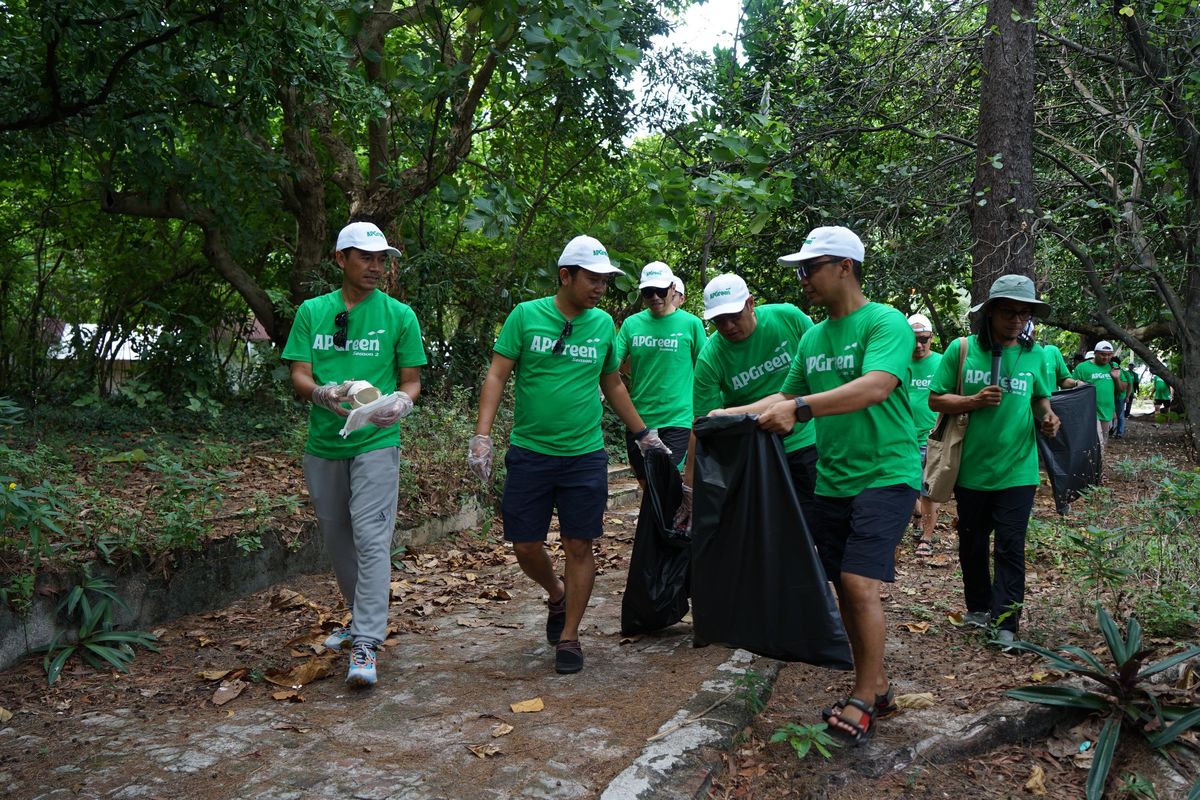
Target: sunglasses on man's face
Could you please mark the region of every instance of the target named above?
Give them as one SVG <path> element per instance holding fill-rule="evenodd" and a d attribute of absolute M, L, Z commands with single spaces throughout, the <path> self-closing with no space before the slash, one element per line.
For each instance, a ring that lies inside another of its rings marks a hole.
<path fill-rule="evenodd" d="M 647 299 L 654 296 L 661 298 L 665 298 L 667 295 L 670 287 L 645 287 L 641 289 L 641 295 Z"/>
<path fill-rule="evenodd" d="M 556 355 L 560 354 L 565 350 L 566 344 L 565 339 L 571 335 L 572 331 L 572 321 L 568 320 L 565 324 L 558 338 L 554 343 L 552 349 L 552 353 Z"/>
<path fill-rule="evenodd" d="M 839 259 L 829 259 L 814 263 L 809 263 L 801 262 L 796 265 L 796 272 L 798 279 L 803 280 L 809 279 L 813 274 L 821 268 L 829 265 L 838 263 Z"/>
<path fill-rule="evenodd" d="M 348 311 L 343 311 L 335 316 L 334 322 L 337 328 L 333 337 L 333 342 L 336 348 L 344 348 L 347 341 L 348 315 Z"/>
<path fill-rule="evenodd" d="M 923 345 L 931 342 L 932 338 L 931 336 L 916 336 L 916 342 Z"/>

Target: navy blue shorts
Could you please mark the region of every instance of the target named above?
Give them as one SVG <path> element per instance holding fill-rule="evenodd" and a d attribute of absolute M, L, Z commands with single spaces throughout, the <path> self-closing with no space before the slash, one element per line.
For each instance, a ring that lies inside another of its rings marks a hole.
<path fill-rule="evenodd" d="M 607 453 L 603 449 L 577 456 L 560 456 L 546 455 L 511 444 L 505 457 L 507 473 L 501 507 L 505 539 L 512 542 L 545 541 L 553 512 L 557 506 L 561 534 L 564 538 L 595 539 L 603 534 L 603 515 L 606 509 L 608 496 Z"/>
<path fill-rule="evenodd" d="M 895 549 L 900 542 L 910 521 L 917 490 L 907 485 L 897 485 L 866 489 L 854 497 L 830 497 L 817 495 L 806 513 L 822 564 L 830 581 L 838 585 L 842 572 L 887 582 L 895 581 L 894 563 Z"/>

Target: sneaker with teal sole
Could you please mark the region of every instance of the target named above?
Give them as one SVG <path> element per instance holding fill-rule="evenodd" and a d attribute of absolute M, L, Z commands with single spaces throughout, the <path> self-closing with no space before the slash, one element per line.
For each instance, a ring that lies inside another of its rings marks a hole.
<path fill-rule="evenodd" d="M 347 684 L 353 687 L 371 687 L 377 682 L 376 659 L 376 647 L 368 642 L 361 642 L 353 645 L 350 657 L 350 665 L 346 680 Z"/>
<path fill-rule="evenodd" d="M 352 635 L 348 626 L 342 626 L 334 629 L 323 642 L 324 649 L 331 651 L 339 651 L 351 645 L 352 643 Z"/>

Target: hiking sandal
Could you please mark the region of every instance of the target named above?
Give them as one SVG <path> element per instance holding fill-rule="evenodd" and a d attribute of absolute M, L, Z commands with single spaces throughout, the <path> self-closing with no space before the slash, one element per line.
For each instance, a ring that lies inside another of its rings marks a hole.
<path fill-rule="evenodd" d="M 915 552 L 915 556 L 923 558 L 927 558 L 933 555 L 932 545 L 930 541 L 922 540 L 918 543 Z"/>
<path fill-rule="evenodd" d="M 851 696 L 846 699 L 845 707 L 852 706 L 860 710 L 863 714 L 858 721 L 852 722 L 844 718 L 839 714 L 833 715 L 828 722 L 827 732 L 855 746 L 859 746 L 868 742 L 874 736 L 877 713 L 877 708 L 855 697 Z M 848 730 L 838 726 L 845 726 Z"/>
<path fill-rule="evenodd" d="M 899 712 L 900 708 L 895 701 L 894 687 L 890 686 L 885 694 L 876 694 L 874 703 L 876 710 L 875 718 L 880 721 Z M 847 704 L 848 698 L 837 701 L 833 706 L 823 709 L 821 713 L 823 720 L 828 724 L 830 717 L 838 714 Z"/>

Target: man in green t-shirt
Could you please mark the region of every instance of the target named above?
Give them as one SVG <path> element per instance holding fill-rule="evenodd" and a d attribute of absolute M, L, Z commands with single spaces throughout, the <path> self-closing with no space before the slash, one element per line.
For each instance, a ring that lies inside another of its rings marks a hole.
<path fill-rule="evenodd" d="M 1119 370 L 1119 378 L 1123 388 L 1116 391 L 1114 418 L 1114 425 L 1112 433 L 1113 438 L 1123 439 L 1125 434 L 1125 417 L 1126 397 L 1131 395 L 1134 389 L 1131 371 L 1123 366 L 1121 361 L 1114 359 L 1113 366 Z"/>
<path fill-rule="evenodd" d="M 639 287 L 646 309 L 626 319 L 617 335 L 616 355 L 630 381 L 630 397 L 645 425 L 657 430 L 660 437 L 671 451 L 676 464 L 681 465 L 687 453 L 692 419 L 692 380 L 695 361 L 706 340 L 703 324 L 697 317 L 678 308 L 675 302 L 674 276 L 666 264 L 657 261 L 647 264 L 642 270 Z M 626 440 L 628 459 L 640 485 L 645 488 L 645 467 L 641 451 L 628 430 Z"/>
<path fill-rule="evenodd" d="M 1170 410 L 1171 400 L 1171 388 L 1162 377 L 1156 375 L 1153 377 L 1154 399 L 1155 414 L 1165 414 Z"/>
<path fill-rule="evenodd" d="M 376 650 L 386 637 L 391 568 L 390 555 L 398 497 L 399 419 L 408 414 L 421 389 L 419 368 L 426 363 L 419 326 L 412 309 L 376 288 L 387 272 L 389 256 L 400 256 L 372 222 L 352 222 L 339 232 L 334 257 L 343 274 L 342 288 L 302 303 L 282 355 L 290 364 L 291 381 L 299 397 L 312 399 L 303 473 L 342 595 L 352 612 L 351 625 L 333 630 L 323 644 L 333 651 L 351 645 L 348 684 L 367 687 L 376 683 Z M 365 381 L 391 400 L 380 398 L 382 405 L 367 416 L 370 427 L 351 431 L 350 410 L 352 384 Z"/>
<path fill-rule="evenodd" d="M 933 326 L 927 316 L 918 313 L 908 317 L 908 322 L 914 334 L 916 343 L 913 351 L 908 378 L 908 392 L 916 433 L 916 439 L 921 456 L 921 465 L 924 469 L 928 437 L 936 422 L 937 414 L 929 409 L 929 399 L 931 379 L 942 359 L 942 355 L 932 351 Z M 916 549 L 916 556 L 927 557 L 932 556 L 932 538 L 940 505 L 929 498 L 922 489 L 917 506 L 920 529 L 920 540 Z"/>
<path fill-rule="evenodd" d="M 1139 390 L 1140 382 L 1140 376 L 1131 358 L 1129 362 L 1128 374 L 1125 380 L 1130 385 L 1125 397 L 1124 416 L 1127 418 L 1131 417 L 1132 405 L 1136 398 Z"/>
<path fill-rule="evenodd" d="M 708 338 L 696 363 L 692 399 L 694 416 L 704 416 L 717 409 L 748 404 L 778 392 L 804 333 L 812 327 L 812 321 L 802 310 L 788 303 L 757 305 L 744 280 L 735 274 L 722 274 L 710 281 L 704 290 L 705 319 L 714 323 L 718 333 Z M 817 450 L 812 425 L 798 422 L 785 433 L 783 443 L 793 484 L 803 510 L 812 502 L 816 476 Z M 691 519 L 692 460 L 690 447 L 684 479 L 684 500 L 678 514 L 677 525 L 684 526 Z"/>
<path fill-rule="evenodd" d="M 921 482 L 920 456 L 916 443 L 907 382 L 916 337 L 902 313 L 866 299 L 861 289 L 864 248 L 857 234 L 841 226 L 822 226 L 811 231 L 799 252 L 779 258 L 781 264 L 794 266 L 808 300 L 827 309 L 828 317 L 805 334 L 780 391 L 750 406 L 727 411 L 760 414 L 759 426 L 776 433 L 791 430 L 796 423 L 813 420 L 819 457 L 814 500 L 806 514 L 827 577 L 834 583 L 854 658 L 855 682 L 851 694 L 824 713 L 831 733 L 857 744 L 873 736 L 876 719 L 896 710 L 884 661 L 886 628 L 880 594 L 881 583 L 895 581 L 894 552 L 905 531 Z"/>
<path fill-rule="evenodd" d="M 578 629 L 593 588 L 595 573 L 592 541 L 602 535 L 607 495 L 607 459 L 601 426 L 602 408 L 598 386 L 645 454 L 650 448 L 668 451 L 655 431 L 644 426 L 619 375 L 613 318 L 596 306 L 607 290 L 610 277 L 623 272 L 611 264 L 605 247 L 593 237 L 579 236 L 569 241 L 558 260 L 559 287 L 555 295 L 518 304 L 503 324 L 481 392 L 477 428 L 468 448 L 468 463 L 473 473 L 485 482 L 490 481 L 493 450 L 490 433 L 508 378 L 515 373 L 513 426 L 505 461 L 507 472 L 501 507 L 505 539 L 511 542 L 521 570 L 549 593 L 546 639 L 555 646 L 555 670 L 561 674 L 578 672 L 584 665 Z M 565 578 L 560 579 L 544 546 L 553 512 L 557 508 L 565 564 Z"/>
<path fill-rule="evenodd" d="M 1117 393 L 1124 391 L 1124 383 L 1120 377 L 1120 370 L 1110 363 L 1113 357 L 1114 348 L 1110 342 L 1103 340 L 1097 343 L 1093 351 L 1093 360 L 1085 360 L 1077 366 L 1074 375 L 1076 379 L 1093 384 L 1096 388 L 1097 422 L 1098 435 L 1101 447 L 1101 458 L 1103 459 L 1109 432 L 1115 416 L 1115 400 Z"/>

